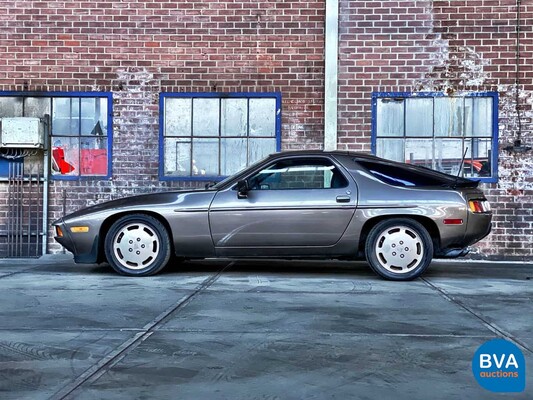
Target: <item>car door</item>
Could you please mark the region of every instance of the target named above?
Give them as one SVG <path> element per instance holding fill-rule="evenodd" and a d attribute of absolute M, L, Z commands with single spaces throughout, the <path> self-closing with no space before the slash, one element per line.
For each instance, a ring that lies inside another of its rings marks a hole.
<path fill-rule="evenodd" d="M 357 202 L 357 189 L 355 183 L 328 157 L 293 157 L 276 160 L 247 177 L 249 188 L 245 198 L 239 198 L 236 185 L 217 193 L 210 207 L 209 218 L 212 237 L 216 249 L 227 249 L 220 254 L 231 255 L 227 250 L 231 248 L 254 248 L 293 247 L 295 254 L 299 252 L 299 248 L 312 246 L 321 247 L 334 245 L 341 237 L 353 216 Z M 255 250 L 253 255 L 261 255 L 260 251 Z"/>

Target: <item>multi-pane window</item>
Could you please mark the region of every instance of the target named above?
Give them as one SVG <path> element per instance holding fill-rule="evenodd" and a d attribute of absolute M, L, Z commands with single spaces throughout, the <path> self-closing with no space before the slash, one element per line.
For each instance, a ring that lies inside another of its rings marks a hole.
<path fill-rule="evenodd" d="M 110 118 L 112 106 L 112 95 L 108 93 L 72 93 L 58 92 L 42 93 L 42 95 L 28 95 L 24 93 L 5 92 L 0 94 L 0 118 L 7 118 L 30 117 L 50 121 L 45 133 L 49 135 L 50 167 L 52 176 L 57 179 L 76 179 L 80 177 L 94 177 L 98 178 L 110 176 L 111 150 L 111 123 Z M 5 160 L 0 158 L 0 171 Z"/>
<path fill-rule="evenodd" d="M 203 179 L 230 175 L 273 152 L 279 151 L 280 127 L 280 95 L 276 93 L 259 94 L 239 93 L 241 94 L 198 93 L 194 94 L 162 94 L 160 98 L 161 106 L 161 135 L 162 149 L 160 167 L 160 174 L 163 179 L 181 178 Z"/>
<path fill-rule="evenodd" d="M 52 154 L 52 175 L 57 176 L 107 176 L 109 172 L 109 128 L 108 115 L 109 97 L 56 97 L 52 98 L 51 150 Z"/>
<path fill-rule="evenodd" d="M 389 159 L 423 166 L 451 174 L 491 181 L 496 180 L 497 110 L 497 93 L 478 93 L 474 95 L 456 96 L 446 96 L 428 93 L 407 94 L 375 93 L 373 97 L 373 149 L 377 156 Z"/>

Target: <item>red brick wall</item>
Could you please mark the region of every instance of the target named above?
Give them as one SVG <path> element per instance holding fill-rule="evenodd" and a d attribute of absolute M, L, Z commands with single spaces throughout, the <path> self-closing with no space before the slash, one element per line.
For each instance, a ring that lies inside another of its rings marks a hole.
<path fill-rule="evenodd" d="M 370 151 L 371 113 L 371 95 L 373 91 L 390 92 L 413 91 L 419 78 L 430 71 L 435 62 L 432 56 L 437 50 L 436 35 L 433 31 L 432 16 L 430 12 L 431 1 L 359 1 L 341 0 L 340 4 L 339 51 L 339 127 L 338 140 L 340 149 L 361 150 Z"/>
<path fill-rule="evenodd" d="M 255 1 L 182 0 L 97 1 L 0 1 L 0 90 L 61 91 L 111 91 L 114 97 L 113 162 L 113 176 L 111 181 L 51 182 L 51 220 L 62 213 L 62 193 L 67 190 L 67 212 L 113 197 L 159 189 L 168 186 L 197 186 L 194 182 L 158 182 L 158 92 L 265 91 L 278 91 L 282 93 L 282 127 L 284 134 L 282 145 L 284 149 L 317 148 L 322 146 L 324 66 L 324 2 L 291 0 Z"/>
<path fill-rule="evenodd" d="M 384 1 L 359 1 L 341 0 L 339 87 L 339 149 L 370 150 L 371 114 L 371 93 L 375 91 L 388 92 L 435 91 L 449 93 L 476 91 L 499 91 L 499 184 L 483 185 L 494 208 L 494 229 L 492 234 L 477 246 L 476 251 L 480 257 L 530 259 L 533 252 L 533 151 L 523 154 L 501 150 L 517 137 L 518 127 L 515 90 L 517 0 Z M 533 2 L 522 0 L 521 9 L 520 63 L 519 106 L 522 118 L 521 131 L 523 141 L 533 146 L 532 126 L 533 110 Z"/>
<path fill-rule="evenodd" d="M 325 0 L 220 1 L 204 0 L 101 1 L 97 2 L 65 1 L 0 1 L 0 90 L 91 91 L 111 91 L 114 97 L 113 176 L 112 181 L 51 182 L 51 220 L 62 213 L 62 192 L 66 190 L 68 211 L 109 198 L 174 186 L 197 185 L 193 182 L 159 182 L 157 174 L 158 158 L 158 94 L 162 91 L 278 91 L 282 93 L 282 145 L 283 149 L 318 148 L 323 143 L 324 29 Z M 339 75 L 339 149 L 370 150 L 371 112 L 370 98 L 372 91 L 444 91 L 495 90 L 500 93 L 500 147 L 517 138 L 518 126 L 514 92 L 516 0 L 382 1 L 340 0 Z M 533 153 L 513 154 L 499 150 L 499 184 L 484 185 L 495 208 L 494 233 L 480 244 L 478 251 L 482 257 L 532 258 L 533 254 Z M 522 0 L 521 73 L 519 91 L 522 139 L 531 145 L 533 90 L 533 3 L 529 0 Z"/>
<path fill-rule="evenodd" d="M 518 88 L 518 106 L 521 116 L 521 139 L 533 147 L 532 122 L 533 110 L 533 2 L 510 0 L 478 0 L 459 6 L 453 1 L 435 1 L 437 23 L 436 31 L 448 42 L 450 61 L 444 65 L 436 78 L 442 80 L 447 78 L 453 88 L 472 90 L 489 90 L 498 91 L 500 96 L 499 119 L 499 183 L 485 187 L 494 206 L 494 231 L 479 247 L 479 251 L 485 256 L 499 257 L 503 256 L 520 258 L 533 256 L 533 151 L 523 154 L 501 150 L 516 139 L 519 131 L 516 96 L 516 50 L 517 4 L 521 2 L 519 83 Z"/>

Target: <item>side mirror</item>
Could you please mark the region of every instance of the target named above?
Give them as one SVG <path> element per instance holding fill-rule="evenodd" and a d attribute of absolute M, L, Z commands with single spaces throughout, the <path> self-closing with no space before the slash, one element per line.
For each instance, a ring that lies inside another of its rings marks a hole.
<path fill-rule="evenodd" d="M 244 199 L 248 197 L 248 192 L 250 189 L 248 180 L 244 179 L 246 180 L 242 180 L 238 181 L 237 186 L 237 197 L 240 199 Z"/>

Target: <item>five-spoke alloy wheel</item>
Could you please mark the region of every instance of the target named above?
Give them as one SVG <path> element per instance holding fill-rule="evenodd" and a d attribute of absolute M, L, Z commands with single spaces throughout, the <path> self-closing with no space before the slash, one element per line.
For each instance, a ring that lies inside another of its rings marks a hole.
<path fill-rule="evenodd" d="M 144 276 L 156 274 L 168 263 L 171 253 L 171 247 L 169 235 L 163 224 L 154 217 L 143 214 L 131 214 L 120 218 L 112 225 L 105 238 L 105 251 L 108 262 L 118 273 L 131 276 Z"/>
<path fill-rule="evenodd" d="M 429 265 L 433 256 L 433 242 L 426 229 L 417 221 L 405 218 L 395 218 L 382 221 L 375 225 L 370 231 L 365 244 L 365 252 L 367 260 L 373 270 L 385 279 L 396 280 L 410 280 L 419 277 Z"/>

